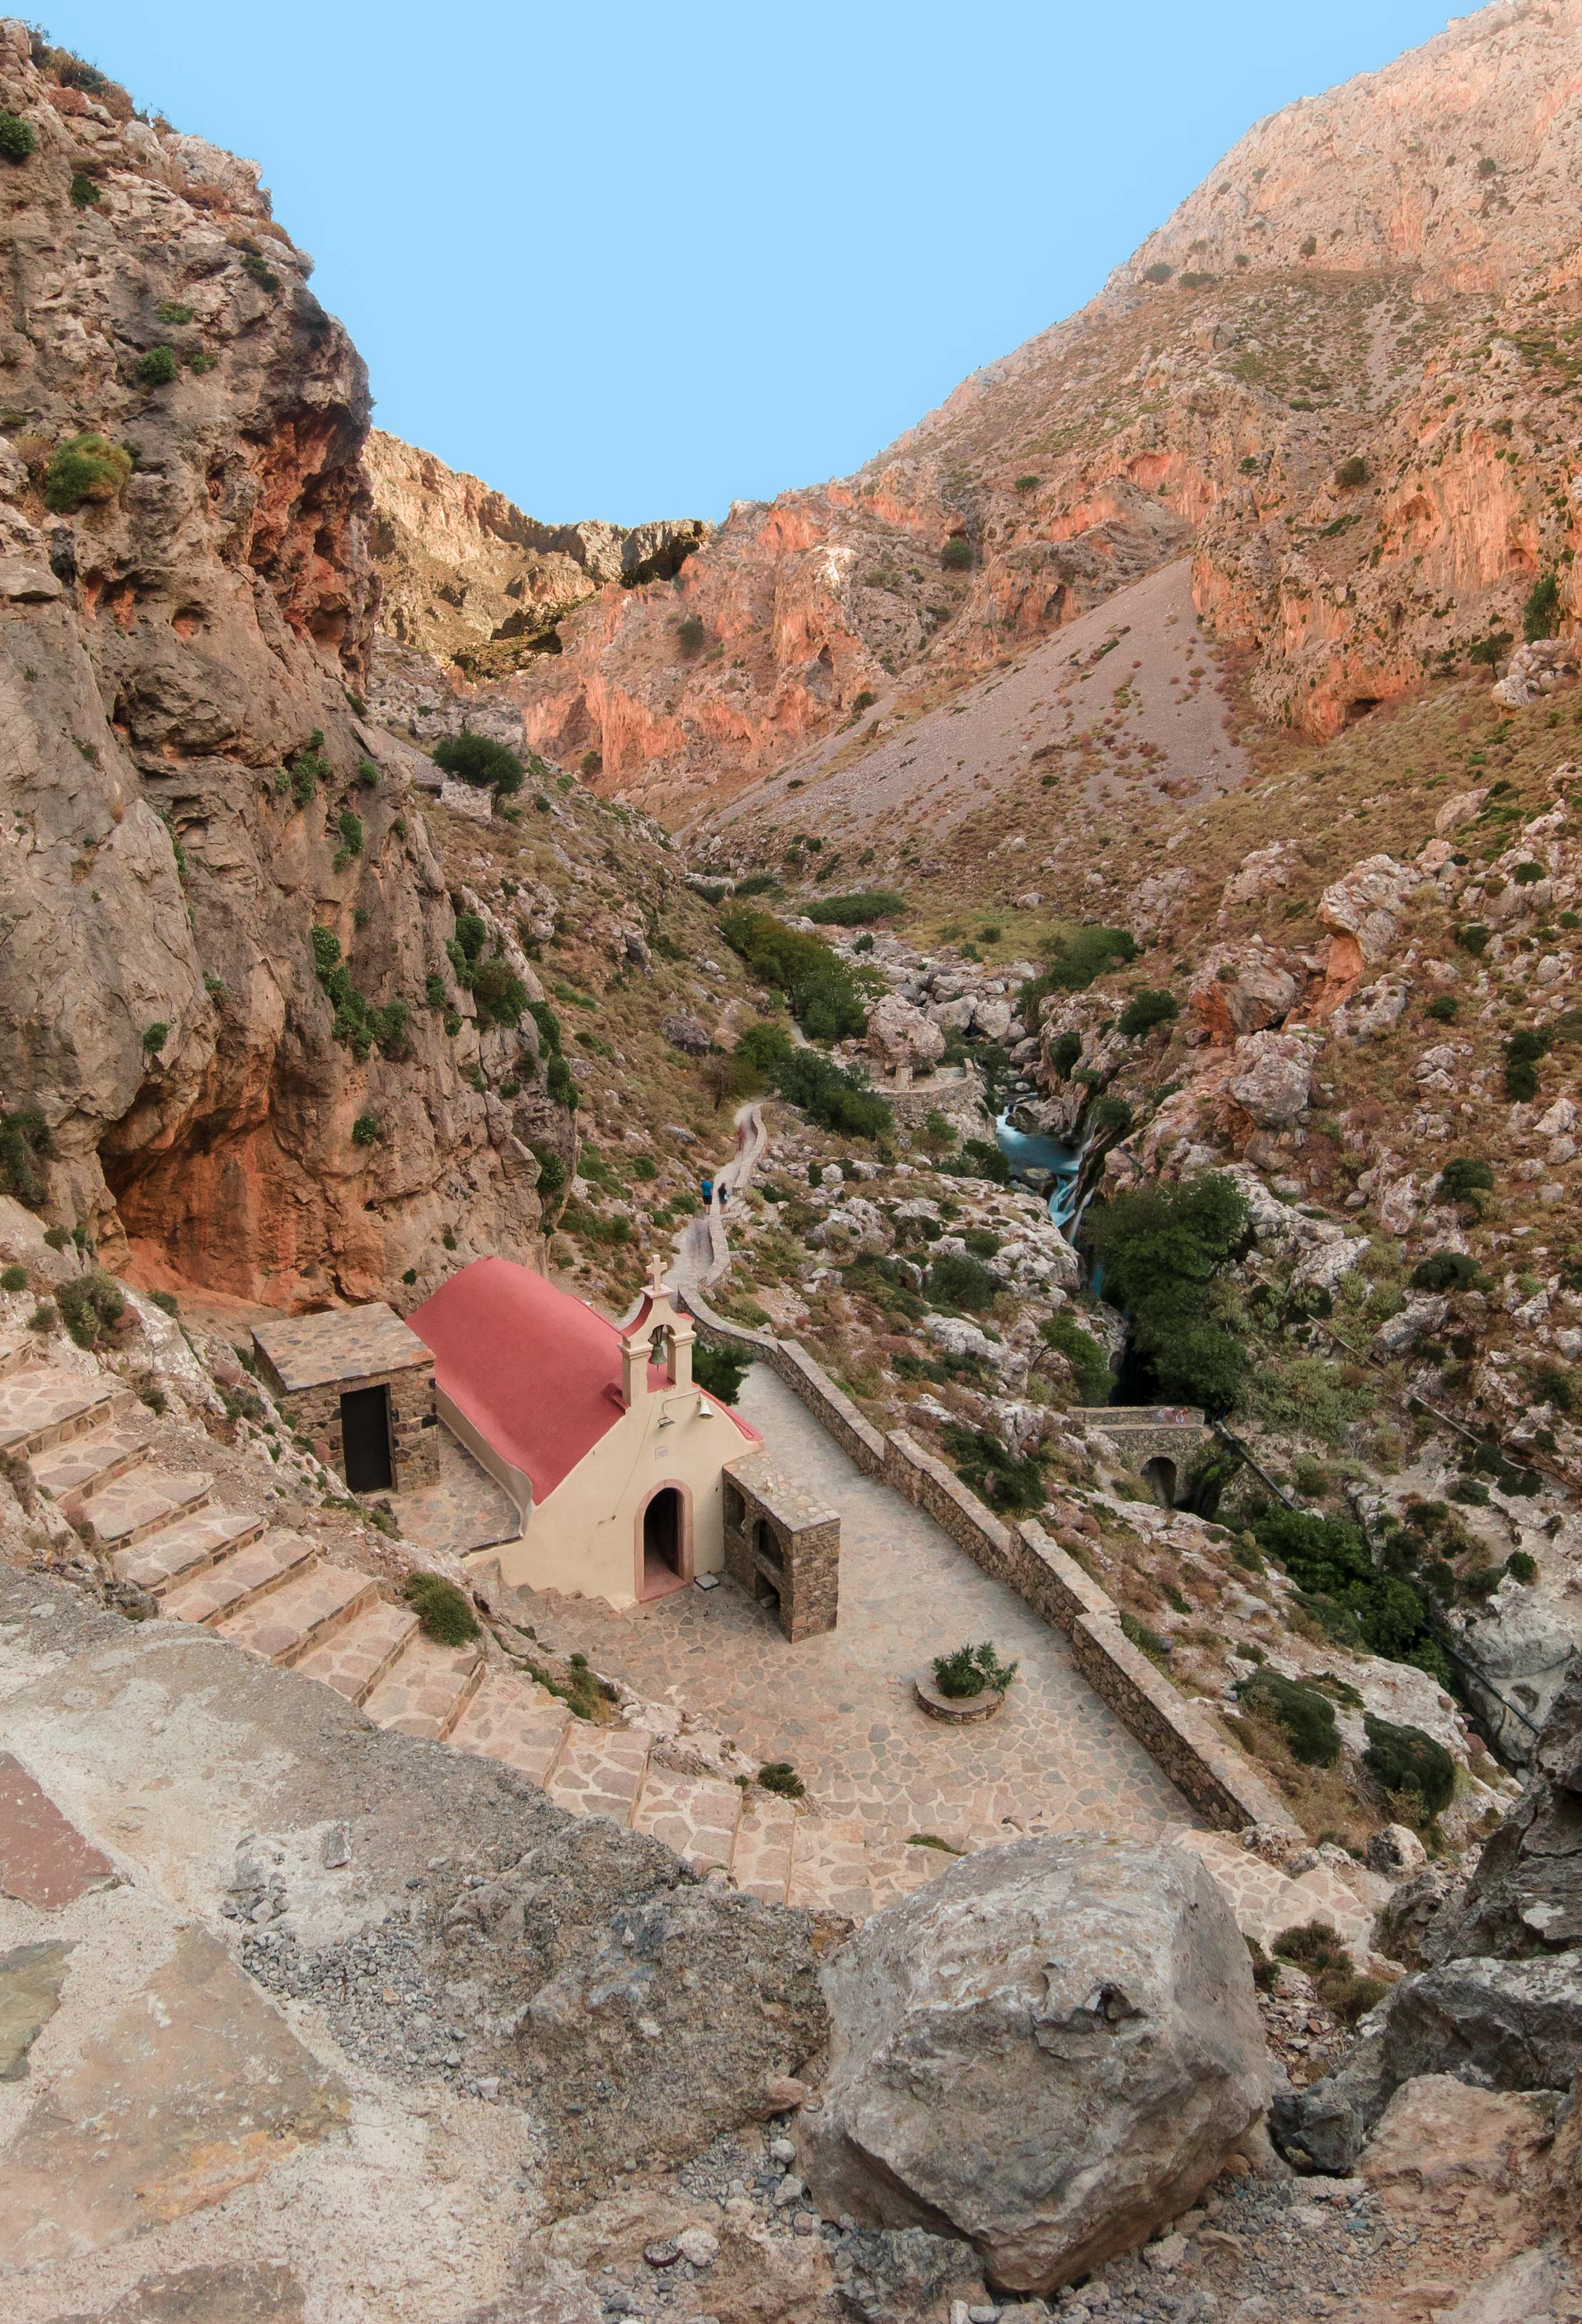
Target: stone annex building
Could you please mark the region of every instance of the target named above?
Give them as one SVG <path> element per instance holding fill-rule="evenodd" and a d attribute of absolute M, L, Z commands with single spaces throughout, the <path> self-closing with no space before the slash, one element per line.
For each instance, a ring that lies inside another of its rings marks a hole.
<path fill-rule="evenodd" d="M 814 1536 L 753 1490 L 759 1432 L 692 1379 L 694 1327 L 656 1276 L 630 1318 L 619 1326 L 523 1265 L 490 1256 L 463 1268 L 404 1322 L 382 1304 L 261 1324 L 254 1342 L 283 1410 L 327 1451 L 353 1492 L 403 1491 L 436 1480 L 438 1429 L 447 1429 L 508 1494 L 521 1520 L 519 1537 L 489 1548 L 507 1586 L 597 1596 L 621 1609 L 727 1568 L 756 1595 L 771 1600 L 787 1631 L 833 1625 L 833 1543 L 820 1545 L 819 1566 L 831 1569 L 816 1607 L 800 1570 Z"/>

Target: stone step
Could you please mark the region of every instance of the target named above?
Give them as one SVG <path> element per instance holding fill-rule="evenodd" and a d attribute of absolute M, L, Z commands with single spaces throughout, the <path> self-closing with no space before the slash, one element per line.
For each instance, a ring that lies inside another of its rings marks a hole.
<path fill-rule="evenodd" d="M 170 1588 L 161 1600 L 161 1613 L 168 1618 L 209 1625 L 261 1600 L 301 1572 L 318 1555 L 316 1543 L 284 1530 L 271 1529 Z"/>
<path fill-rule="evenodd" d="M 217 1634 L 275 1664 L 290 1664 L 373 1603 L 378 1595 L 373 1579 L 352 1569 L 320 1562 L 294 1576 L 283 1585 L 215 1625 Z"/>
<path fill-rule="evenodd" d="M 146 1414 L 140 1409 L 106 1426 L 101 1426 L 68 1439 L 32 1457 L 29 1464 L 35 1484 L 59 1501 L 96 1493 L 144 1464 L 152 1456 Z"/>
<path fill-rule="evenodd" d="M 264 1531 L 266 1519 L 254 1513 L 209 1508 L 192 1517 L 163 1528 L 137 1547 L 118 1551 L 111 1562 L 115 1579 L 136 1583 L 159 1596 L 177 1582 L 185 1582 L 230 1554 L 257 1539 Z"/>
<path fill-rule="evenodd" d="M 100 1376 L 81 1376 L 34 1362 L 0 1380 L 0 1451 L 31 1460 L 34 1455 L 135 1408 L 138 1401 L 130 1390 Z"/>
<path fill-rule="evenodd" d="M 866 1853 L 872 1906 L 875 1912 L 927 1885 L 961 1859 L 955 1852 L 917 1843 L 905 1837 L 867 1841 Z M 1003 1844 L 1006 1835 L 998 1832 L 984 1844 L 990 1846 Z"/>
<path fill-rule="evenodd" d="M 88 1538 L 107 1550 L 133 1548 L 174 1521 L 201 1510 L 208 1505 L 213 1488 L 212 1480 L 203 1472 L 168 1472 L 144 1463 L 97 1492 L 73 1497 L 73 1506 L 67 1513 L 87 1532 Z"/>
<path fill-rule="evenodd" d="M 752 1786 L 744 1794 L 731 1859 L 731 1871 L 736 1887 L 767 1903 L 784 1904 L 791 1869 L 797 1816 L 790 1802 Z"/>
<path fill-rule="evenodd" d="M 630 1825 L 648 1761 L 649 1738 L 623 1729 L 604 1727 L 575 1719 L 567 1729 L 547 1787 L 552 1800 L 574 1814 L 606 1814 L 622 1825 Z"/>
<path fill-rule="evenodd" d="M 409 1641 L 389 1671 L 369 1694 L 363 1706 L 374 1724 L 402 1733 L 445 1741 L 486 1674 L 486 1665 L 477 1646 L 446 1647 L 419 1636 Z"/>
<path fill-rule="evenodd" d="M 1268 1949 L 1285 1930 L 1316 1921 L 1329 1924 L 1349 1948 L 1365 1957 L 1371 1950 L 1375 1910 L 1326 1864 L 1294 1877 L 1242 1846 L 1236 1836 L 1184 1827 L 1170 1829 L 1167 1838 L 1200 1855 L 1229 1901 L 1239 1929 Z"/>
<path fill-rule="evenodd" d="M 500 1760 L 540 1786 L 546 1786 L 574 1715 L 565 1702 L 529 1678 L 517 1673 L 492 1673 L 466 1706 L 447 1739 L 456 1748 Z"/>
<path fill-rule="evenodd" d="M 354 1703 L 363 1703 L 386 1674 L 418 1629 L 418 1617 L 409 1608 L 380 1600 L 299 1659 L 296 1670 L 330 1686 Z"/>
<path fill-rule="evenodd" d="M 687 1775 L 658 1767 L 649 1762 L 632 1818 L 632 1830 L 648 1832 L 672 1849 L 694 1870 L 701 1873 L 730 1867 L 738 1821 L 742 1809 L 742 1791 L 737 1784 L 722 1779 Z"/>
<path fill-rule="evenodd" d="M 860 1818 L 824 1818 L 805 1814 L 797 1819 L 786 1902 L 794 1905 L 839 1914 L 854 1920 L 866 1919 L 873 1909 L 865 1843 L 865 1828 Z"/>

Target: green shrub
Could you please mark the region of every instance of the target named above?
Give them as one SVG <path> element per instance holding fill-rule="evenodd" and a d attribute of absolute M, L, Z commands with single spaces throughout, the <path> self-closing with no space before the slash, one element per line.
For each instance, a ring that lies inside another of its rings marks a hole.
<path fill-rule="evenodd" d="M 1424 1014 L 1433 1021 L 1448 1024 L 1455 1021 L 1458 1013 L 1458 1003 L 1453 996 L 1443 994 L 1436 997 L 1429 1002 Z"/>
<path fill-rule="evenodd" d="M 557 1054 L 548 1057 L 546 1072 L 546 1086 L 547 1093 L 555 1102 L 575 1111 L 579 1102 L 576 1085 L 566 1059 Z"/>
<path fill-rule="evenodd" d="M 1217 1174 L 1204 1174 L 1173 1187 L 1154 1186 L 1123 1194 L 1089 1211 L 1085 1239 L 1102 1265 L 1105 1297 L 1131 1314 L 1133 1347 L 1146 1360 L 1163 1398 L 1200 1404 L 1209 1410 L 1228 1410 L 1241 1396 L 1246 1356 L 1238 1333 L 1212 1312 L 1209 1288 L 1228 1268 L 1248 1232 L 1248 1207 L 1231 1179 Z"/>
<path fill-rule="evenodd" d="M 1523 609 L 1523 637 L 1529 642 L 1553 637 L 1558 626 L 1559 613 L 1559 590 L 1558 575 L 1552 571 L 1540 576 L 1526 597 Z"/>
<path fill-rule="evenodd" d="M 750 1065 L 789 1102 L 802 1107 L 812 1120 L 832 1131 L 874 1139 L 886 1133 L 894 1125 L 891 1109 L 851 1074 L 814 1051 L 795 1048 L 784 1027 L 762 1020 L 746 1030 L 736 1042 L 731 1056 Z"/>
<path fill-rule="evenodd" d="M 1338 465 L 1334 473 L 1334 484 L 1339 490 L 1349 490 L 1361 486 L 1368 481 L 1369 470 L 1366 459 L 1359 456 L 1352 456 Z"/>
<path fill-rule="evenodd" d="M 152 1056 L 157 1056 L 169 1039 L 170 1028 L 167 1022 L 156 1021 L 144 1029 L 141 1038 L 141 1044 L 144 1053 Z"/>
<path fill-rule="evenodd" d="M 1173 274 L 1175 269 L 1165 262 L 1156 262 L 1144 271 L 1142 280 L 1153 284 L 1162 285 L 1169 281 Z"/>
<path fill-rule="evenodd" d="M 1459 1291 L 1472 1286 L 1481 1277 L 1477 1263 L 1468 1254 L 1442 1250 L 1429 1254 L 1417 1263 L 1411 1277 L 1412 1287 L 1432 1292 Z"/>
<path fill-rule="evenodd" d="M 1436 1190 L 1439 1198 L 1448 1203 L 1462 1203 L 1476 1199 L 1477 1194 L 1492 1190 L 1495 1183 L 1491 1167 L 1486 1161 L 1476 1157 L 1458 1157 L 1446 1163 L 1439 1176 Z"/>
<path fill-rule="evenodd" d="M 766 1764 L 760 1767 L 756 1781 L 759 1786 L 777 1796 L 795 1800 L 805 1796 L 805 1785 L 790 1763 L 778 1761 Z"/>
<path fill-rule="evenodd" d="M 1134 1038 L 1160 1024 L 1173 1022 L 1179 1017 L 1179 1004 L 1173 994 L 1164 990 L 1143 988 L 1128 1001 L 1118 1019 L 1118 1029 L 1125 1038 Z"/>
<path fill-rule="evenodd" d="M 12 1265 L 0 1273 L 0 1290 L 11 1295 L 24 1291 L 28 1288 L 28 1276 L 25 1268 Z"/>
<path fill-rule="evenodd" d="M 1359 1529 L 1347 1520 L 1275 1506 L 1254 1518 L 1253 1530 L 1260 1547 L 1282 1565 L 1304 1595 L 1304 1602 L 1322 1620 L 1324 1606 L 1333 1606 L 1340 1618 L 1332 1633 L 1339 1638 L 1352 1623 L 1372 1652 L 1428 1670 L 1442 1681 L 1448 1672 L 1443 1651 L 1430 1635 L 1427 1608 L 1418 1591 L 1401 1573 L 1377 1569 Z"/>
<path fill-rule="evenodd" d="M 733 1406 L 740 1391 L 741 1383 L 753 1360 L 750 1355 L 729 1347 L 697 1342 L 694 1348 L 693 1374 L 697 1384 L 725 1405 Z"/>
<path fill-rule="evenodd" d="M 35 152 L 37 143 L 36 134 L 28 120 L 7 109 L 0 109 L 0 158 L 14 163 L 24 161 Z"/>
<path fill-rule="evenodd" d="M 959 1475 L 970 1487 L 1003 1514 L 1014 1516 L 1035 1511 L 1042 1507 L 1046 1494 L 1041 1464 L 1036 1458 L 1014 1455 L 998 1437 L 960 1423 L 951 1423 L 943 1431 L 944 1442 Z"/>
<path fill-rule="evenodd" d="M 538 1192 L 542 1199 L 551 1198 L 567 1184 L 568 1173 L 565 1161 L 553 1150 L 535 1146 L 531 1149 L 538 1165 Z"/>
<path fill-rule="evenodd" d="M 861 1033 L 867 1016 L 851 969 L 823 940 L 790 928 L 772 914 L 733 908 L 721 913 L 721 935 L 764 982 L 782 991 L 811 1038 L 834 1039 Z"/>
<path fill-rule="evenodd" d="M 255 250 L 245 250 L 242 254 L 240 263 L 244 272 L 266 291 L 276 291 L 281 286 L 280 277 L 268 264 L 261 254 Z"/>
<path fill-rule="evenodd" d="M 174 350 L 168 346 L 161 345 L 149 349 L 138 363 L 136 373 L 137 382 L 145 386 L 160 386 L 170 384 L 177 377 L 177 363 Z"/>
<path fill-rule="evenodd" d="M 747 899 L 761 895 L 777 895 L 783 892 L 781 882 L 773 872 L 760 872 L 750 875 L 736 883 L 735 895 L 737 899 Z"/>
<path fill-rule="evenodd" d="M 1237 1683 L 1237 1693 L 1246 1708 L 1270 1720 L 1283 1733 L 1294 1758 L 1305 1766 L 1332 1766 L 1338 1758 L 1341 1746 L 1332 1702 L 1313 1689 L 1263 1666 Z"/>
<path fill-rule="evenodd" d="M 1388 1793 L 1414 1793 L 1421 1802 L 1425 1820 L 1438 1815 L 1449 1803 L 1454 1792 L 1455 1766 L 1449 1753 L 1437 1741 L 1417 1727 L 1397 1725 L 1367 1713 L 1364 1725 L 1368 1740 L 1363 1762 Z"/>
<path fill-rule="evenodd" d="M 927 1278 L 928 1296 L 939 1305 L 982 1314 L 991 1305 L 998 1288 L 995 1279 L 982 1261 L 965 1253 L 948 1253 L 934 1260 Z"/>
<path fill-rule="evenodd" d="M 1481 956 L 1490 941 L 1492 932 L 1486 925 L 1474 922 L 1463 925 L 1456 930 L 1455 941 L 1459 947 L 1476 956 Z"/>
<path fill-rule="evenodd" d="M 41 1333 L 53 1330 L 58 1321 L 58 1311 L 52 1303 L 46 1300 L 37 1305 L 28 1321 L 28 1329 Z"/>
<path fill-rule="evenodd" d="M 69 198 L 73 208 L 82 210 L 99 205 L 103 198 L 101 189 L 91 177 L 79 171 L 73 173 L 69 189 Z"/>
<path fill-rule="evenodd" d="M 72 1340 L 83 1349 L 96 1349 L 125 1313 L 124 1291 L 114 1277 L 97 1268 L 60 1285 L 54 1295 Z"/>
<path fill-rule="evenodd" d="M 0 1190 L 34 1210 L 43 1203 L 47 1188 L 46 1176 L 40 1165 L 52 1155 L 52 1139 L 43 1113 L 33 1108 L 23 1108 L 0 1113 Z"/>
<path fill-rule="evenodd" d="M 861 997 L 843 971 L 817 973 L 804 979 L 794 987 L 790 996 L 793 1010 L 810 1039 L 828 1043 L 861 1037 L 868 1015 Z"/>
<path fill-rule="evenodd" d="M 1548 1052 L 1549 1043 L 1547 1035 L 1531 1028 L 1522 1028 L 1512 1033 L 1505 1041 L 1504 1051 L 1504 1084 L 1506 1096 L 1518 1102 L 1529 1102 L 1537 1095 L 1539 1087 L 1536 1065 Z"/>
<path fill-rule="evenodd" d="M 1096 926 L 1051 932 L 1040 948 L 1047 964 L 1042 974 L 1025 984 L 1018 1001 L 1018 1011 L 1030 1024 L 1036 1021 L 1039 1002 L 1056 991 L 1075 991 L 1087 989 L 1096 978 L 1136 958 L 1137 947 L 1128 930 Z"/>
<path fill-rule="evenodd" d="M 530 1001 L 527 1003 L 528 1012 L 536 1023 L 544 1052 L 549 1056 L 559 1056 L 562 1052 L 562 1032 L 559 1020 L 552 1006 L 545 1001 Z"/>
<path fill-rule="evenodd" d="M 332 930 L 320 925 L 315 925 L 311 931 L 311 944 L 316 972 L 321 978 L 328 974 L 341 961 L 341 945 L 338 938 Z"/>
<path fill-rule="evenodd" d="M 516 1026 L 528 1004 L 526 987 L 503 959 L 496 954 L 479 964 L 474 982 L 474 998 L 482 1021 Z"/>
<path fill-rule="evenodd" d="M 706 628 L 702 619 L 694 614 L 685 617 L 676 623 L 676 633 L 677 649 L 683 659 L 694 659 L 702 652 L 707 641 Z"/>
<path fill-rule="evenodd" d="M 1074 1030 L 1069 1030 L 1057 1037 L 1050 1047 L 1048 1055 L 1050 1067 L 1058 1078 L 1065 1078 L 1076 1065 L 1081 1054 L 1082 1036 Z"/>
<path fill-rule="evenodd" d="M 1132 1109 L 1127 1100 L 1117 1093 L 1109 1092 L 1099 1097 L 1092 1105 L 1090 1120 L 1091 1128 L 1099 1134 L 1123 1137 L 1132 1129 L 1134 1118 Z"/>
<path fill-rule="evenodd" d="M 942 568 L 949 572 L 961 572 L 970 569 L 974 560 L 972 549 L 970 541 L 962 535 L 949 538 L 941 549 L 940 561 Z"/>
<path fill-rule="evenodd" d="M 964 1140 L 959 1155 L 942 1157 L 936 1166 L 942 1171 L 955 1176 L 981 1178 L 998 1185 L 1010 1184 L 1009 1162 L 995 1143 L 980 1139 L 970 1138 Z"/>
<path fill-rule="evenodd" d="M 381 1122 L 376 1115 L 365 1113 L 354 1120 L 351 1132 L 352 1142 L 358 1147 L 369 1147 L 378 1142 L 381 1137 Z"/>
<path fill-rule="evenodd" d="M 1026 493 L 1036 490 L 1039 486 L 1041 480 L 1036 475 L 1027 474 L 1018 476 L 1015 481 L 1014 488 L 1019 493 Z"/>
<path fill-rule="evenodd" d="M 45 472 L 44 503 L 55 514 L 70 514 L 86 503 L 101 504 L 116 500 L 133 473 L 133 459 L 124 447 L 91 430 L 74 435 L 54 449 Z"/>
<path fill-rule="evenodd" d="M 1347 2024 L 1353 2024 L 1380 2001 L 1390 1988 L 1383 1980 L 1358 1974 L 1350 1955 L 1330 1925 L 1316 1921 L 1286 1930 L 1274 1941 L 1273 1950 L 1277 1959 L 1290 1961 L 1311 1976 L 1320 2003 Z"/>
<path fill-rule="evenodd" d="M 336 827 L 340 842 L 336 858 L 337 868 L 344 868 L 344 862 L 362 853 L 364 840 L 363 825 L 359 816 L 351 808 L 343 808 L 337 817 Z"/>
<path fill-rule="evenodd" d="M 1080 1402 L 1090 1406 L 1107 1403 L 1115 1381 L 1105 1351 L 1099 1343 L 1063 1309 L 1040 1320 L 1038 1330 L 1044 1342 L 1066 1357 L 1072 1367 Z"/>
<path fill-rule="evenodd" d="M 870 890 L 820 899 L 806 906 L 806 916 L 817 925 L 859 926 L 898 915 L 906 910 L 906 899 L 896 891 Z"/>
<path fill-rule="evenodd" d="M 492 788 L 501 798 L 520 791 L 526 776 L 522 760 L 506 746 L 464 726 L 458 735 L 441 739 L 431 752 L 435 763 L 458 779 L 480 788 Z"/>
<path fill-rule="evenodd" d="M 1530 1554 L 1519 1550 L 1511 1553 L 1506 1561 L 1505 1572 L 1514 1581 L 1522 1586 L 1530 1586 L 1537 1580 L 1538 1569 L 1536 1561 Z"/>
<path fill-rule="evenodd" d="M 950 1655 L 934 1657 L 932 1665 L 933 1676 L 940 1692 L 952 1700 L 973 1700 L 986 1691 L 1003 1693 L 1013 1681 L 1020 1665 L 1016 1663 L 1002 1665 L 993 1642 L 985 1642 L 976 1646 L 965 1646 Z"/>
<path fill-rule="evenodd" d="M 464 1645 L 479 1635 L 479 1625 L 465 1595 L 458 1587 L 440 1575 L 422 1571 L 408 1576 L 403 1593 L 417 1614 L 423 1635 L 438 1645 L 455 1648 Z"/>

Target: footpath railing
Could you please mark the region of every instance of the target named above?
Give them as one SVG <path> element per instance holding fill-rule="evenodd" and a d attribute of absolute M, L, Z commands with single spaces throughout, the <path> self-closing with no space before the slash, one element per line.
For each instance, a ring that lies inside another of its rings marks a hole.
<path fill-rule="evenodd" d="M 860 1471 L 928 1512 L 985 1572 L 1011 1589 L 1044 1620 L 1068 1638 L 1075 1662 L 1097 1694 L 1112 1709 L 1174 1784 L 1213 1826 L 1225 1831 L 1265 1825 L 1299 1838 L 1300 1827 L 1251 1765 L 1125 1636 L 1118 1606 L 1073 1556 L 1033 1519 L 1007 1524 L 906 1431 L 878 1432 L 799 1342 L 732 1323 L 719 1314 L 694 1286 L 680 1294 L 704 1339 L 748 1352 L 777 1372 Z"/>

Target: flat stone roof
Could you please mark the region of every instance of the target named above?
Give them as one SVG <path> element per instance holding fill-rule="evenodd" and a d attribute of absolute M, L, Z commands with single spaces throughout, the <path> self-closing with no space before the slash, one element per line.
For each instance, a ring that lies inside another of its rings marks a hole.
<path fill-rule="evenodd" d="M 387 1304 L 374 1302 L 360 1307 L 275 1320 L 254 1327 L 253 1342 L 289 1393 L 343 1380 L 354 1381 L 408 1368 L 432 1366 L 433 1353 Z"/>

